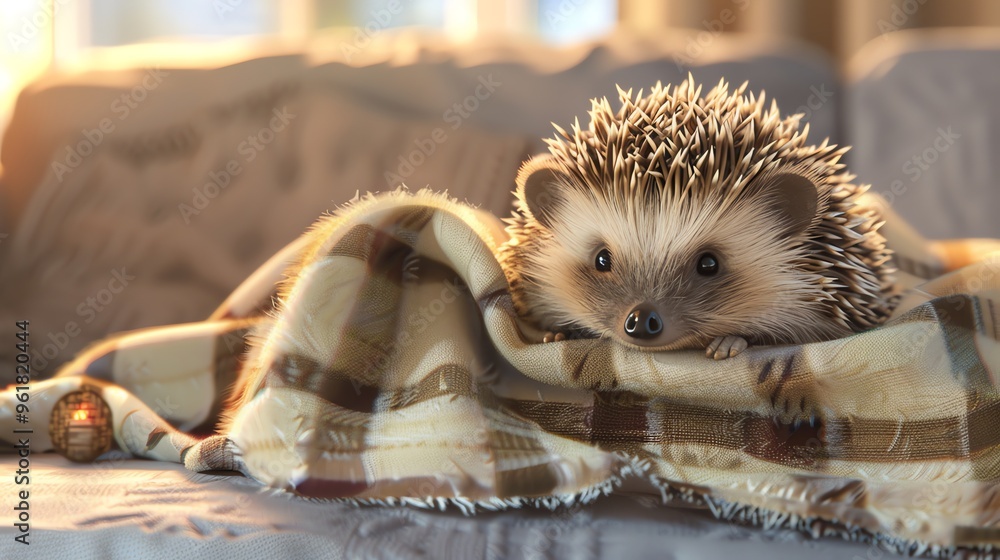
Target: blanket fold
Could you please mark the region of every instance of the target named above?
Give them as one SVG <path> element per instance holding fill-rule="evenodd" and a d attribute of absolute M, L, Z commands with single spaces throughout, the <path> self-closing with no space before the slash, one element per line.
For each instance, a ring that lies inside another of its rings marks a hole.
<path fill-rule="evenodd" d="M 90 348 L 47 384 L 49 411 L 58 397 L 89 382 L 95 392 L 109 391 L 116 441 L 134 454 L 185 463 L 190 469 L 236 469 L 266 485 L 309 496 L 436 507 L 452 504 L 469 511 L 535 504 L 549 507 L 586 502 L 612 490 L 629 476 L 646 479 L 667 499 L 703 505 L 719 518 L 868 540 L 891 550 L 946 556 L 968 546 L 987 556 L 1000 539 L 1000 405 L 996 373 L 1000 365 L 1000 244 L 985 240 L 928 244 L 888 211 L 885 232 L 906 290 L 891 320 L 882 327 L 842 339 L 798 346 L 752 347 L 734 358 L 714 362 L 698 350 L 650 353 L 628 350 L 608 340 L 583 339 L 541 344 L 541 334 L 516 317 L 496 250 L 506 239 L 502 223 L 493 216 L 426 191 L 398 192 L 361 199 L 328 217 L 262 267 L 206 322 L 121 334 Z M 185 433 L 219 419 L 216 435 L 202 439 Z M 14 421 L 9 390 L 0 409 L 0 428 Z"/>

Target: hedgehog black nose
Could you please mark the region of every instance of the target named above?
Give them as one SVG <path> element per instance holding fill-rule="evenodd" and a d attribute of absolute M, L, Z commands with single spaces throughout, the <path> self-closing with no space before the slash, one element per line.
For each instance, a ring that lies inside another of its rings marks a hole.
<path fill-rule="evenodd" d="M 624 327 L 626 334 L 633 338 L 644 339 L 655 338 L 663 329 L 663 321 L 657 312 L 650 306 L 645 303 L 634 308 L 626 318 Z"/>

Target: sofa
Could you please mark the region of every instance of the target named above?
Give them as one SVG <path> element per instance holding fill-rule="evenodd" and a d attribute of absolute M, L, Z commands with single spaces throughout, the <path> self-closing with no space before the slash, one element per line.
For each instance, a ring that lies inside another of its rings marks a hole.
<path fill-rule="evenodd" d="M 590 99 L 682 80 L 689 73 L 708 87 L 725 78 L 733 88 L 746 80 L 751 91 L 765 90 L 785 113 L 802 113 L 812 139 L 852 145 L 847 165 L 927 237 L 1000 237 L 992 177 L 999 171 L 1000 34 L 997 30 L 904 32 L 876 38 L 843 70 L 808 45 L 720 34 L 703 46 L 695 34 L 679 30 L 655 36 L 616 35 L 568 47 L 490 38 L 459 46 L 437 36 L 404 31 L 380 34 L 361 48 L 342 37 L 319 38 L 303 49 L 269 46 L 200 67 L 160 64 L 117 70 L 98 67 L 46 76 L 21 92 L 2 141 L 0 187 L 0 325 L 30 319 L 33 341 L 32 368 L 36 378 L 48 377 L 76 353 L 107 333 L 203 319 L 254 269 L 324 214 L 365 192 L 429 186 L 498 214 L 508 213 L 514 176 L 522 160 L 545 149 L 541 138 L 585 115 Z M 697 510 L 661 506 L 645 492 L 624 489 L 595 505 L 554 512 L 525 510 L 465 517 L 460 512 L 358 507 L 260 493 L 252 481 L 226 474 L 190 474 L 178 465 L 163 465 L 112 453 L 94 464 L 76 465 L 50 453 L 33 461 L 38 497 L 33 504 L 33 534 L 47 558 L 72 553 L 154 557 L 201 553 L 402 557 L 614 557 L 624 554 L 695 558 L 802 556 L 838 558 L 870 555 L 866 545 L 722 523 Z M 2 455 L 0 461 L 13 470 L 16 456 Z M 5 362 L 14 355 L 6 345 L 0 351 Z"/>

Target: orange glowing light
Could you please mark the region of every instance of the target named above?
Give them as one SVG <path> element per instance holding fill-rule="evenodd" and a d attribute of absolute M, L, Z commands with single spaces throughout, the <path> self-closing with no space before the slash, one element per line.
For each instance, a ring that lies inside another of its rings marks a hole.
<path fill-rule="evenodd" d="M 88 417 L 88 411 L 81 409 L 75 411 L 72 416 L 72 420 L 79 421 L 86 420 Z"/>

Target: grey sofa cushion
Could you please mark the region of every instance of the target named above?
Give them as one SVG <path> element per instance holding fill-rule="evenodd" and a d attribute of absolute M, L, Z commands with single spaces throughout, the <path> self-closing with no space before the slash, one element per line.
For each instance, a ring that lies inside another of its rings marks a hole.
<path fill-rule="evenodd" d="M 845 112 L 849 142 L 855 146 L 847 160 L 860 181 L 873 184 L 873 190 L 884 195 L 898 211 L 928 237 L 1000 237 L 1000 220 L 996 219 L 1000 201 L 997 177 L 1000 172 L 1000 81 L 1000 30 L 962 30 L 900 32 L 873 41 L 854 59 L 847 87 L 848 101 Z"/>

